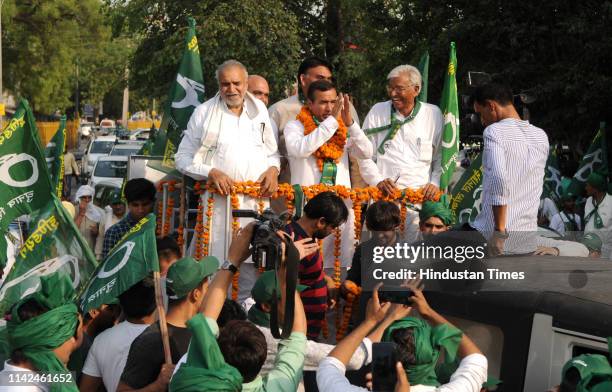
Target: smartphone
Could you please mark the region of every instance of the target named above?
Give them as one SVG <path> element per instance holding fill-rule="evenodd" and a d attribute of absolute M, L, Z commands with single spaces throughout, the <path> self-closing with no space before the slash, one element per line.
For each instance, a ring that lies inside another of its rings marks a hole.
<path fill-rule="evenodd" d="M 415 294 L 411 289 L 405 288 L 401 290 L 381 290 L 378 294 L 380 303 L 386 302 L 409 305 L 413 304 L 410 298 Z"/>
<path fill-rule="evenodd" d="M 382 342 L 380 343 L 373 343 L 372 350 L 373 350 L 372 365 L 372 372 L 373 392 L 394 392 L 397 381 L 396 366 L 397 361 L 396 346 L 394 342 Z"/>

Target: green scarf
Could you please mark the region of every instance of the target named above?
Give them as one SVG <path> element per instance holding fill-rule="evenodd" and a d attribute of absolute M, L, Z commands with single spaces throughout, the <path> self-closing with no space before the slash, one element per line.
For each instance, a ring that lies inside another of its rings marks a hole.
<path fill-rule="evenodd" d="M 458 329 L 448 324 L 443 324 L 432 328 L 429 324 L 421 319 L 413 317 L 407 317 L 393 323 L 385 332 L 383 337 L 383 341 L 390 341 L 394 330 L 406 328 L 412 328 L 414 337 L 415 347 L 415 359 L 416 363 L 407 367 L 406 371 L 412 385 L 418 385 L 439 386 L 440 384 L 436 376 L 435 368 L 442 348 L 445 350 L 445 363 L 451 363 L 455 361 L 456 355 L 462 336 L 462 332 Z"/>
<path fill-rule="evenodd" d="M 257 325 L 263 327 L 270 328 L 270 314 L 263 311 L 255 304 L 249 308 L 248 315 L 248 320 Z"/>
<path fill-rule="evenodd" d="M 242 387 L 242 377 L 238 370 L 226 363 L 218 346 L 216 339 L 202 314 L 198 314 L 187 322 L 187 326 L 192 332 L 192 338 L 190 342 L 186 364 L 182 364 L 172 379 L 169 387 L 170 391 L 184 392 L 197 391 L 240 391 Z"/>
<path fill-rule="evenodd" d="M 445 225 L 449 225 L 453 224 L 454 217 L 451 211 L 445 204 L 441 202 L 425 201 L 422 205 L 421 209 L 419 213 L 419 218 L 421 222 L 424 222 L 431 217 L 437 217 L 442 220 Z"/>
<path fill-rule="evenodd" d="M 596 203 L 595 198 L 596 197 L 592 197 L 591 200 L 592 200 L 593 208 L 588 215 L 586 215 L 584 220 L 585 222 L 585 228 L 590 219 L 594 217 L 594 228 L 599 229 L 603 228 L 603 221 L 598 211 L 599 205 L 602 203 Z M 603 203 L 603 198 L 602 201 Z"/>
<path fill-rule="evenodd" d="M 13 306 L 10 319 L 7 323 L 8 340 L 11 352 L 15 350 L 20 350 L 39 372 L 65 373 L 69 372 L 65 365 L 60 361 L 52 350 L 58 347 L 74 336 L 78 323 L 78 307 L 73 303 L 74 293 L 71 283 L 67 276 L 55 273 L 50 275 L 41 277 L 41 287 L 39 291 L 27 296 Z M 23 321 L 19 317 L 18 310 L 23 303 L 32 299 L 50 310 L 36 317 Z M 78 391 L 76 384 L 72 383 L 51 384 L 50 392 L 67 392 Z"/>
<path fill-rule="evenodd" d="M 364 132 L 366 136 L 370 136 L 381 132 L 388 131 L 388 133 L 378 147 L 378 151 L 382 156 L 385 152 L 385 148 L 384 146 L 386 142 L 392 140 L 402 126 L 412 121 L 417 115 L 421 107 L 421 102 L 417 100 L 413 109 L 409 116 L 400 121 L 395 115 L 395 108 L 391 103 L 390 120 L 390 124 L 375 128 L 365 129 Z"/>

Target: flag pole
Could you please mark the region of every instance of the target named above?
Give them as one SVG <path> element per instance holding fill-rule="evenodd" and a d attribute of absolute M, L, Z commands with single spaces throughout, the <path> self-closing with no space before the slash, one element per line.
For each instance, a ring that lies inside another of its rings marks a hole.
<path fill-rule="evenodd" d="M 172 364 L 172 359 L 169 340 L 169 335 L 167 325 L 162 293 L 161 288 L 161 277 L 159 271 L 154 271 L 153 274 L 154 279 L 155 297 L 157 308 L 158 316 L 158 320 L 160 327 L 160 333 L 161 333 L 165 362 L 167 364 Z"/>

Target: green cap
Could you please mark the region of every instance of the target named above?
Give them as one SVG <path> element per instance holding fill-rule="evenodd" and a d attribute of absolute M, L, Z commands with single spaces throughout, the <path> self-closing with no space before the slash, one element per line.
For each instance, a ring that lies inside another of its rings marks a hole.
<path fill-rule="evenodd" d="M 491 375 L 489 375 L 486 381 L 483 383 L 482 388 L 492 388 L 502 383 L 503 383 L 503 381 Z"/>
<path fill-rule="evenodd" d="M 576 198 L 576 196 L 571 190 L 567 189 L 562 193 L 561 198 L 562 201 L 566 201 L 575 200 Z"/>
<path fill-rule="evenodd" d="M 110 200 L 110 204 L 115 204 L 124 203 L 124 200 L 122 200 L 120 192 L 114 192 Z"/>
<path fill-rule="evenodd" d="M 255 302 L 260 304 L 264 303 L 271 304 L 273 297 L 273 292 L 276 287 L 277 294 L 279 298 L 281 294 L 279 284 L 276 278 L 275 271 L 269 270 L 271 271 L 266 271 L 261 274 L 253 286 L 251 291 L 251 295 Z M 298 284 L 296 288 L 299 293 L 308 287 L 307 286 Z"/>
<path fill-rule="evenodd" d="M 598 235 L 594 233 L 587 233 L 583 235 L 582 243 L 591 251 L 596 251 L 601 252 L 602 245 L 602 241 Z"/>
<path fill-rule="evenodd" d="M 601 174 L 597 172 L 592 172 L 587 178 L 586 182 L 593 187 L 599 190 L 599 191 L 606 192 L 607 190 L 607 183 L 605 175 Z"/>
<path fill-rule="evenodd" d="M 608 392 L 612 391 L 612 380 L 609 380 L 598 383 L 590 388 L 590 392 Z"/>
<path fill-rule="evenodd" d="M 204 258 L 199 262 L 191 257 L 185 257 L 172 264 L 168 270 L 166 278 L 166 290 L 169 299 L 179 299 L 184 297 L 201 283 L 203 279 L 215 273 L 219 267 L 219 263 L 217 257 L 209 256 Z"/>
<path fill-rule="evenodd" d="M 564 366 L 562 370 L 562 377 L 565 381 L 567 372 L 572 368 L 574 368 L 579 372 L 580 380 L 579 385 L 586 381 L 587 383 L 595 376 L 612 375 L 612 368 L 609 363 L 607 358 L 605 356 L 598 354 L 583 354 L 569 360 Z"/>

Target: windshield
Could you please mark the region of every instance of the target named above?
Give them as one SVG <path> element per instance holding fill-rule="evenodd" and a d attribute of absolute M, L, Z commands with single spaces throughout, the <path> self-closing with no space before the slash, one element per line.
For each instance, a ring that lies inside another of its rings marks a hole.
<path fill-rule="evenodd" d="M 108 154 L 112 149 L 115 143 L 111 141 L 94 141 L 90 151 L 90 153 L 101 154 Z"/>
<path fill-rule="evenodd" d="M 127 162 L 109 161 L 98 161 L 94 173 L 94 177 L 101 177 L 124 178 L 127 171 Z"/>
<path fill-rule="evenodd" d="M 138 148 L 124 148 L 120 149 L 116 148 L 112 151 L 110 155 L 113 156 L 128 156 L 137 154 L 140 149 L 140 147 L 136 147 Z"/>

